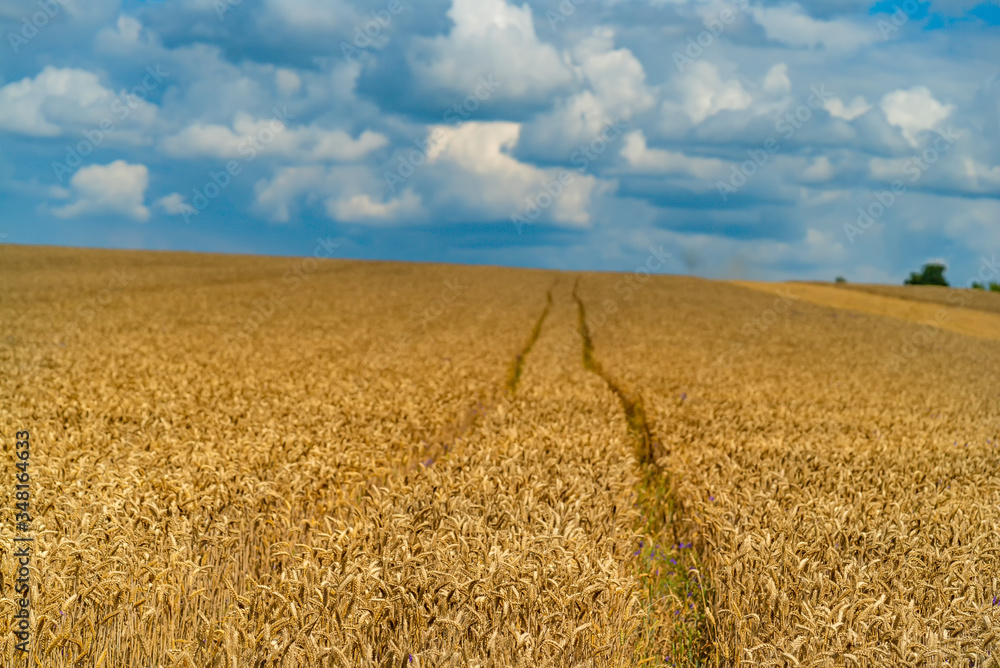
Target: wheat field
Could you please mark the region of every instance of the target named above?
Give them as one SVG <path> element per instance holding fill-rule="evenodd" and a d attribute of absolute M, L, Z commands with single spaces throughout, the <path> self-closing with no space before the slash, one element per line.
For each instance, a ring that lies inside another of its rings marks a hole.
<path fill-rule="evenodd" d="M 838 285 L 737 282 L 734 284 L 764 292 L 846 311 L 847 315 L 861 313 L 880 315 L 921 324 L 923 333 L 917 340 L 934 338 L 940 330 L 946 330 L 977 338 L 1000 339 L 1000 295 L 969 289 L 951 289 L 934 286 L 855 286 L 850 288 Z"/>
<path fill-rule="evenodd" d="M 733 284 L 679 277 L 555 272 L 478 267 L 0 246 L 0 431 L 5 453 L 0 497 L 0 655 L 10 666 L 461 666 L 1000 665 L 995 647 L 1000 627 L 1000 429 L 1000 341 L 925 326 L 911 319 L 835 308 Z M 14 432 L 30 429 L 32 514 L 31 637 L 28 655 L 15 648 Z"/>
<path fill-rule="evenodd" d="M 983 290 L 946 288 L 930 285 L 896 286 L 861 284 L 845 284 L 837 287 L 868 293 L 936 304 L 945 304 L 950 305 L 959 303 L 970 309 L 996 313 L 1000 313 L 1000 296 L 995 292 Z"/>
<path fill-rule="evenodd" d="M 1000 396 L 994 370 L 1000 367 L 998 342 L 939 330 L 924 340 L 925 327 L 918 322 L 832 308 L 782 295 L 709 282 L 678 278 L 651 282 L 604 321 L 590 325 L 604 364 L 639 392 L 652 424 L 658 460 L 669 478 L 678 506 L 675 519 L 702 553 L 713 594 L 710 657 L 723 665 L 899 666 L 998 665 L 996 646 L 1000 623 Z M 593 280 L 592 304 L 614 299 L 614 291 Z M 917 341 L 918 353 L 897 365 L 899 352 Z"/>

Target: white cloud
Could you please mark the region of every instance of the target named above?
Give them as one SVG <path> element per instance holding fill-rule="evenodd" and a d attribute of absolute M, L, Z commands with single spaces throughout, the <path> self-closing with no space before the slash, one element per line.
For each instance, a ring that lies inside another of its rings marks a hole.
<path fill-rule="evenodd" d="M 134 98 L 127 104 L 110 90 L 101 85 L 97 76 L 89 71 L 77 69 L 63 69 L 47 66 L 34 78 L 26 78 L 0 88 L 0 129 L 33 136 L 53 137 L 86 127 L 96 127 L 103 121 L 118 124 L 126 118 L 143 123 L 149 122 L 155 116 L 156 107 Z"/>
<path fill-rule="evenodd" d="M 768 38 L 788 45 L 800 47 L 814 47 L 820 45 L 828 49 L 841 50 L 852 50 L 879 40 L 879 35 L 873 26 L 861 25 L 841 19 L 825 21 L 812 18 L 796 3 L 779 6 L 755 6 L 752 10 L 753 19 L 763 27 Z"/>
<path fill-rule="evenodd" d="M 304 199 L 308 203 L 322 202 L 330 218 L 347 222 L 368 223 L 428 222 L 434 212 L 445 212 L 454 219 L 471 222 L 505 220 L 524 209 L 527 198 L 534 198 L 544 191 L 545 184 L 559 183 L 560 169 L 544 169 L 518 161 L 509 154 L 519 142 L 521 125 L 508 122 L 468 122 L 458 126 L 444 125 L 430 128 L 425 161 L 394 196 L 386 197 L 386 181 L 383 173 L 365 165 L 339 165 L 326 168 L 317 165 L 280 168 L 271 179 L 261 180 L 256 186 L 256 206 L 277 222 L 287 222 L 291 217 L 295 201 Z M 592 196 L 608 191 L 613 184 L 574 171 L 568 184 L 560 184 L 561 190 L 541 217 L 547 221 L 570 226 L 587 226 L 591 221 L 589 210 Z"/>
<path fill-rule="evenodd" d="M 900 180 L 911 189 L 926 189 L 932 186 L 939 191 L 949 191 L 956 194 L 980 194 L 995 195 L 1000 194 L 1000 166 L 993 166 L 980 162 L 969 156 L 957 154 L 934 163 L 926 162 L 919 158 L 871 158 L 868 165 L 870 179 L 884 183 Z"/>
<path fill-rule="evenodd" d="M 384 199 L 385 180 L 370 167 L 358 165 L 337 165 L 326 167 L 319 165 L 282 167 L 269 179 L 261 179 L 255 186 L 256 199 L 254 207 L 269 217 L 272 222 L 288 223 L 299 202 L 304 200 L 305 204 L 321 204 L 329 218 L 342 222 L 372 224 L 387 223 L 420 222 L 428 219 L 428 214 L 422 205 L 421 196 L 410 187 L 404 188 L 398 197 Z"/>
<path fill-rule="evenodd" d="M 223 168 L 247 135 L 263 131 L 274 105 L 302 113 L 260 151 L 267 160 L 253 166 L 245 201 L 204 212 L 201 218 L 296 221 L 302 213 L 372 226 L 506 222 L 568 167 L 574 183 L 541 214 L 541 223 L 592 227 L 544 247 L 499 240 L 496 248 L 461 249 L 469 261 L 510 261 L 627 269 L 632 260 L 623 241 L 676 231 L 677 249 L 703 231 L 710 237 L 702 265 L 687 270 L 722 275 L 719 263 L 744 250 L 749 265 L 761 240 L 790 243 L 785 250 L 767 257 L 770 278 L 847 275 L 872 267 L 897 282 L 916 265 L 913 248 L 934 244 L 961 271 L 997 239 L 997 208 L 986 206 L 1000 194 L 999 79 L 985 81 L 990 43 L 974 19 L 923 35 L 913 19 L 893 39 L 881 40 L 874 16 L 854 1 L 759 0 L 751 3 L 710 43 L 698 35 L 731 0 L 605 0 L 577 5 L 568 19 L 550 29 L 545 11 L 559 12 L 558 2 L 452 0 L 409 7 L 383 27 L 364 57 L 349 62 L 338 47 L 387 3 L 344 0 L 262 0 L 232 8 L 220 23 L 211 0 L 178 0 L 175 12 L 145 11 L 103 0 L 84 6 L 75 0 L 81 20 L 64 10 L 20 52 L 22 66 L 0 74 L 0 207 L 15 212 L 45 203 L 46 218 L 111 221 L 118 243 L 143 243 L 139 219 L 176 216 L 193 200 L 187 177 Z M 160 63 L 173 73 L 112 137 L 86 158 L 77 181 L 53 179 L 51 164 L 107 117 L 120 90 L 140 83 L 145 65 Z M 714 185 L 768 136 L 783 137 L 774 125 L 823 82 L 837 95 L 750 179 L 739 207 L 721 201 Z M 503 84 L 471 117 L 481 125 L 453 129 L 434 156 L 394 186 L 385 179 L 415 148 L 405 137 L 469 94 L 489 75 Z M 89 182 L 90 169 L 120 159 L 149 166 L 149 187 L 137 197 L 109 195 L 107 183 Z M 909 190 L 861 242 L 849 247 L 841 228 L 896 178 Z M 962 130 L 964 136 L 912 184 L 905 166 L 950 125 Z M 809 260 L 824 238 L 806 242 L 811 227 L 848 246 L 851 255 L 835 272 Z M 627 121 L 582 174 L 573 156 L 618 116 Z M 38 0 L 0 0 L 14 31 Z M 668 55 L 688 47 L 701 39 L 702 51 L 679 72 Z M 155 157 L 133 150 L 140 137 L 156 149 Z M 250 42 L 274 48 L 240 57 Z M 614 199 L 612 176 L 620 179 L 627 194 Z M 927 220 L 919 235 L 907 226 L 914 219 Z M 422 105 L 405 105 L 409 93 L 420 95 Z M 243 236 L 246 250 L 262 237 Z"/>
<path fill-rule="evenodd" d="M 517 161 L 508 153 L 518 144 L 521 128 L 519 124 L 507 122 L 470 122 L 457 127 L 439 126 L 432 129 L 432 137 L 440 138 L 428 153 L 428 163 L 443 169 L 445 173 L 438 173 L 436 184 L 438 201 L 456 204 L 466 210 L 474 211 L 485 219 L 494 218 L 506 219 L 526 206 L 526 198 L 534 198 L 544 191 L 544 185 L 559 181 L 560 169 L 543 169 Z M 592 195 L 609 190 L 612 184 L 601 182 L 593 176 L 572 172 L 570 184 L 564 186 L 545 216 L 552 221 L 573 226 L 587 226 L 592 221 L 588 209 Z"/>
<path fill-rule="evenodd" d="M 122 54 L 137 52 L 137 47 L 157 44 L 156 35 L 144 29 L 143 25 L 136 17 L 120 14 L 114 28 L 106 27 L 100 30 L 95 39 L 95 46 L 98 51 L 109 53 Z"/>
<path fill-rule="evenodd" d="M 553 110 L 540 116 L 526 128 L 526 140 L 534 147 L 547 146 L 553 153 L 570 153 L 575 145 L 588 142 L 600 135 L 609 122 L 619 120 L 630 121 L 635 115 L 653 107 L 656 101 L 655 93 L 646 83 L 646 76 L 643 66 L 629 49 L 614 47 L 614 32 L 609 29 L 597 29 L 575 47 L 573 52 L 574 72 L 578 80 L 586 85 L 586 89 L 564 100 L 557 101 Z"/>
<path fill-rule="evenodd" d="M 882 98 L 880 106 L 890 124 L 899 128 L 904 138 L 914 147 L 919 146 L 919 133 L 934 129 L 954 111 L 954 105 L 944 105 L 937 101 L 926 87 L 918 86 L 907 90 L 898 90 L 890 92 Z"/>
<path fill-rule="evenodd" d="M 188 205 L 185 200 L 184 196 L 176 192 L 174 192 L 160 198 L 154 202 L 154 206 L 162 210 L 171 215 L 179 215 L 188 210 Z"/>
<path fill-rule="evenodd" d="M 680 109 L 696 124 L 724 110 L 741 110 L 749 108 L 753 102 L 753 98 L 737 79 L 723 80 L 716 65 L 705 61 L 697 61 L 688 67 L 686 71 L 677 82 L 678 90 L 682 98 Z M 664 106 L 669 109 L 677 107 L 675 103 L 667 101 Z"/>
<path fill-rule="evenodd" d="M 526 4 L 519 8 L 508 5 L 504 0 L 454 0 L 448 15 L 455 24 L 449 35 L 419 41 L 416 49 L 410 56 L 410 67 L 429 88 L 443 88 L 470 95 L 477 85 L 477 78 L 487 73 L 503 83 L 496 94 L 500 97 L 522 98 L 529 97 L 542 98 L 553 90 L 572 81 L 571 72 L 553 46 L 540 41 L 536 35 L 531 8 Z"/>
<path fill-rule="evenodd" d="M 588 83 L 598 103 L 607 117 L 618 116 L 628 119 L 635 113 L 651 109 L 655 102 L 655 95 L 646 84 L 646 74 L 642 64 L 628 48 L 614 48 L 614 31 L 609 28 L 602 28 L 594 31 L 592 35 L 584 39 L 574 48 L 573 58 L 579 65 L 575 67 L 578 76 Z"/>
<path fill-rule="evenodd" d="M 801 172 L 804 181 L 811 182 L 825 182 L 830 180 L 833 176 L 833 168 L 827 156 L 820 156 L 811 162 L 807 168 Z"/>
<path fill-rule="evenodd" d="M 862 96 L 855 96 L 849 105 L 845 105 L 841 99 L 837 97 L 832 97 L 824 103 L 824 108 L 831 116 L 850 121 L 862 115 L 871 109 L 871 107 Z"/>
<path fill-rule="evenodd" d="M 62 218 L 71 218 L 91 214 L 116 214 L 123 215 L 138 221 L 146 221 L 150 214 L 149 209 L 143 204 L 149 179 L 147 166 L 140 164 L 131 164 L 118 160 L 106 165 L 92 165 L 79 169 L 72 177 L 70 183 L 72 194 L 75 198 L 71 203 L 53 210 L 54 214 Z"/>
<path fill-rule="evenodd" d="M 298 74 L 292 70 L 282 68 L 278 68 L 275 74 L 277 87 L 282 96 L 287 97 L 296 93 L 301 89 L 302 81 Z"/>
<path fill-rule="evenodd" d="M 360 194 L 341 199 L 330 198 L 326 203 L 327 211 L 331 218 L 346 222 L 387 221 L 397 222 L 402 219 L 418 217 L 422 212 L 421 197 L 408 189 L 402 192 L 400 197 L 385 202 L 375 201 L 369 194 Z"/>
<path fill-rule="evenodd" d="M 197 123 L 189 126 L 177 134 L 163 140 L 161 148 L 172 157 L 212 157 L 222 159 L 249 158 L 257 154 L 290 158 L 303 161 L 336 161 L 341 162 L 357 160 L 386 145 L 389 141 L 384 135 L 366 129 L 355 139 L 341 129 L 324 129 L 315 125 L 294 127 L 288 127 L 277 119 L 255 119 L 246 113 L 239 113 L 231 128 L 223 125 Z"/>
<path fill-rule="evenodd" d="M 655 172 L 684 175 L 705 179 L 716 179 L 725 174 L 727 163 L 723 160 L 687 156 L 680 152 L 648 148 L 644 134 L 640 129 L 626 134 L 621 154 L 636 172 Z"/>
<path fill-rule="evenodd" d="M 763 83 L 763 88 L 766 92 L 773 93 L 787 93 L 791 91 L 791 83 L 788 74 L 788 66 L 784 63 L 779 63 L 770 68 L 765 77 Z"/>
<path fill-rule="evenodd" d="M 255 185 L 256 201 L 257 208 L 267 213 L 273 222 L 289 223 L 291 202 L 305 194 L 315 191 L 324 193 L 330 189 L 330 177 L 325 169 L 317 164 L 308 166 L 288 167 L 280 168 L 270 180 L 262 180 Z"/>
<path fill-rule="evenodd" d="M 964 157 L 961 162 L 963 168 L 963 175 L 967 180 L 972 190 L 976 191 L 985 190 L 995 192 L 1000 191 L 1000 166 L 991 166 L 980 162 L 968 157 Z"/>
<path fill-rule="evenodd" d="M 142 23 L 133 17 L 122 15 L 118 17 L 117 26 L 117 33 L 121 36 L 122 40 L 129 42 L 138 42 L 142 31 Z"/>
<path fill-rule="evenodd" d="M 282 25 L 295 30 L 337 32 L 351 32 L 344 29 L 357 23 L 360 19 L 356 11 L 343 0 L 264 0 L 263 9 L 258 19 L 258 25 L 265 30 L 271 30 L 276 25 Z"/>
<path fill-rule="evenodd" d="M 257 197 L 256 207 L 267 214 L 273 223 L 287 223 L 291 218 L 291 202 L 305 194 L 315 191 L 323 192 L 328 190 L 329 177 L 326 170 L 318 165 L 309 165 L 304 167 L 281 167 L 270 180 L 263 179 L 256 184 L 254 188 Z"/>

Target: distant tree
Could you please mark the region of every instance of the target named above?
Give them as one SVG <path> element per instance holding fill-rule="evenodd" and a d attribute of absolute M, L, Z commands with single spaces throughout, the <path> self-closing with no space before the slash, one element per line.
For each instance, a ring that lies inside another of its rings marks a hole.
<path fill-rule="evenodd" d="M 973 281 L 971 285 L 971 288 L 975 290 L 984 290 L 985 288 L 984 284 L 980 282 L 974 281 Z"/>
<path fill-rule="evenodd" d="M 841 276 L 837 276 L 835 279 L 835 283 L 847 283 L 847 279 L 845 277 Z"/>
<path fill-rule="evenodd" d="M 991 292 L 1000 292 L 1000 283 L 994 282 L 990 282 L 989 287 Z"/>
<path fill-rule="evenodd" d="M 923 266 L 921 273 L 911 272 L 910 277 L 904 281 L 904 285 L 925 285 L 950 286 L 944 276 L 946 266 L 939 263 L 928 263 Z"/>

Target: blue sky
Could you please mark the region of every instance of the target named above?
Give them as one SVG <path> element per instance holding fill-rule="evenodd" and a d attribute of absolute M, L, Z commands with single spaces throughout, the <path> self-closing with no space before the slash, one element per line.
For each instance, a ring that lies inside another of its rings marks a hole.
<path fill-rule="evenodd" d="M 824 279 L 898 283 L 924 261 L 945 261 L 953 284 L 965 284 L 1000 253 L 1000 14 L 996 4 L 955 0 L 809 1 L 569 0 L 519 3 L 502 0 L 182 0 L 151 2 L 96 0 L 0 0 L 0 240 L 15 243 L 308 255 L 319 238 L 336 240 L 338 256 L 628 271 L 644 265 L 655 248 L 665 271 L 717 278 Z"/>

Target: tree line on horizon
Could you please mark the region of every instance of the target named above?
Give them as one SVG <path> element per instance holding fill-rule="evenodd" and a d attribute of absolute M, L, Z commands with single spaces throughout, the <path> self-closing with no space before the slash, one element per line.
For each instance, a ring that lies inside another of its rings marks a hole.
<path fill-rule="evenodd" d="M 947 268 L 943 263 L 924 263 L 920 272 L 911 272 L 909 277 L 904 280 L 904 285 L 930 285 L 946 287 L 951 287 L 944 274 Z M 971 284 L 971 289 L 982 290 L 988 289 L 993 292 L 1000 292 L 1000 283 L 992 281 L 987 284 L 974 280 Z M 837 276 L 834 283 L 847 283 L 847 279 L 842 276 Z"/>

